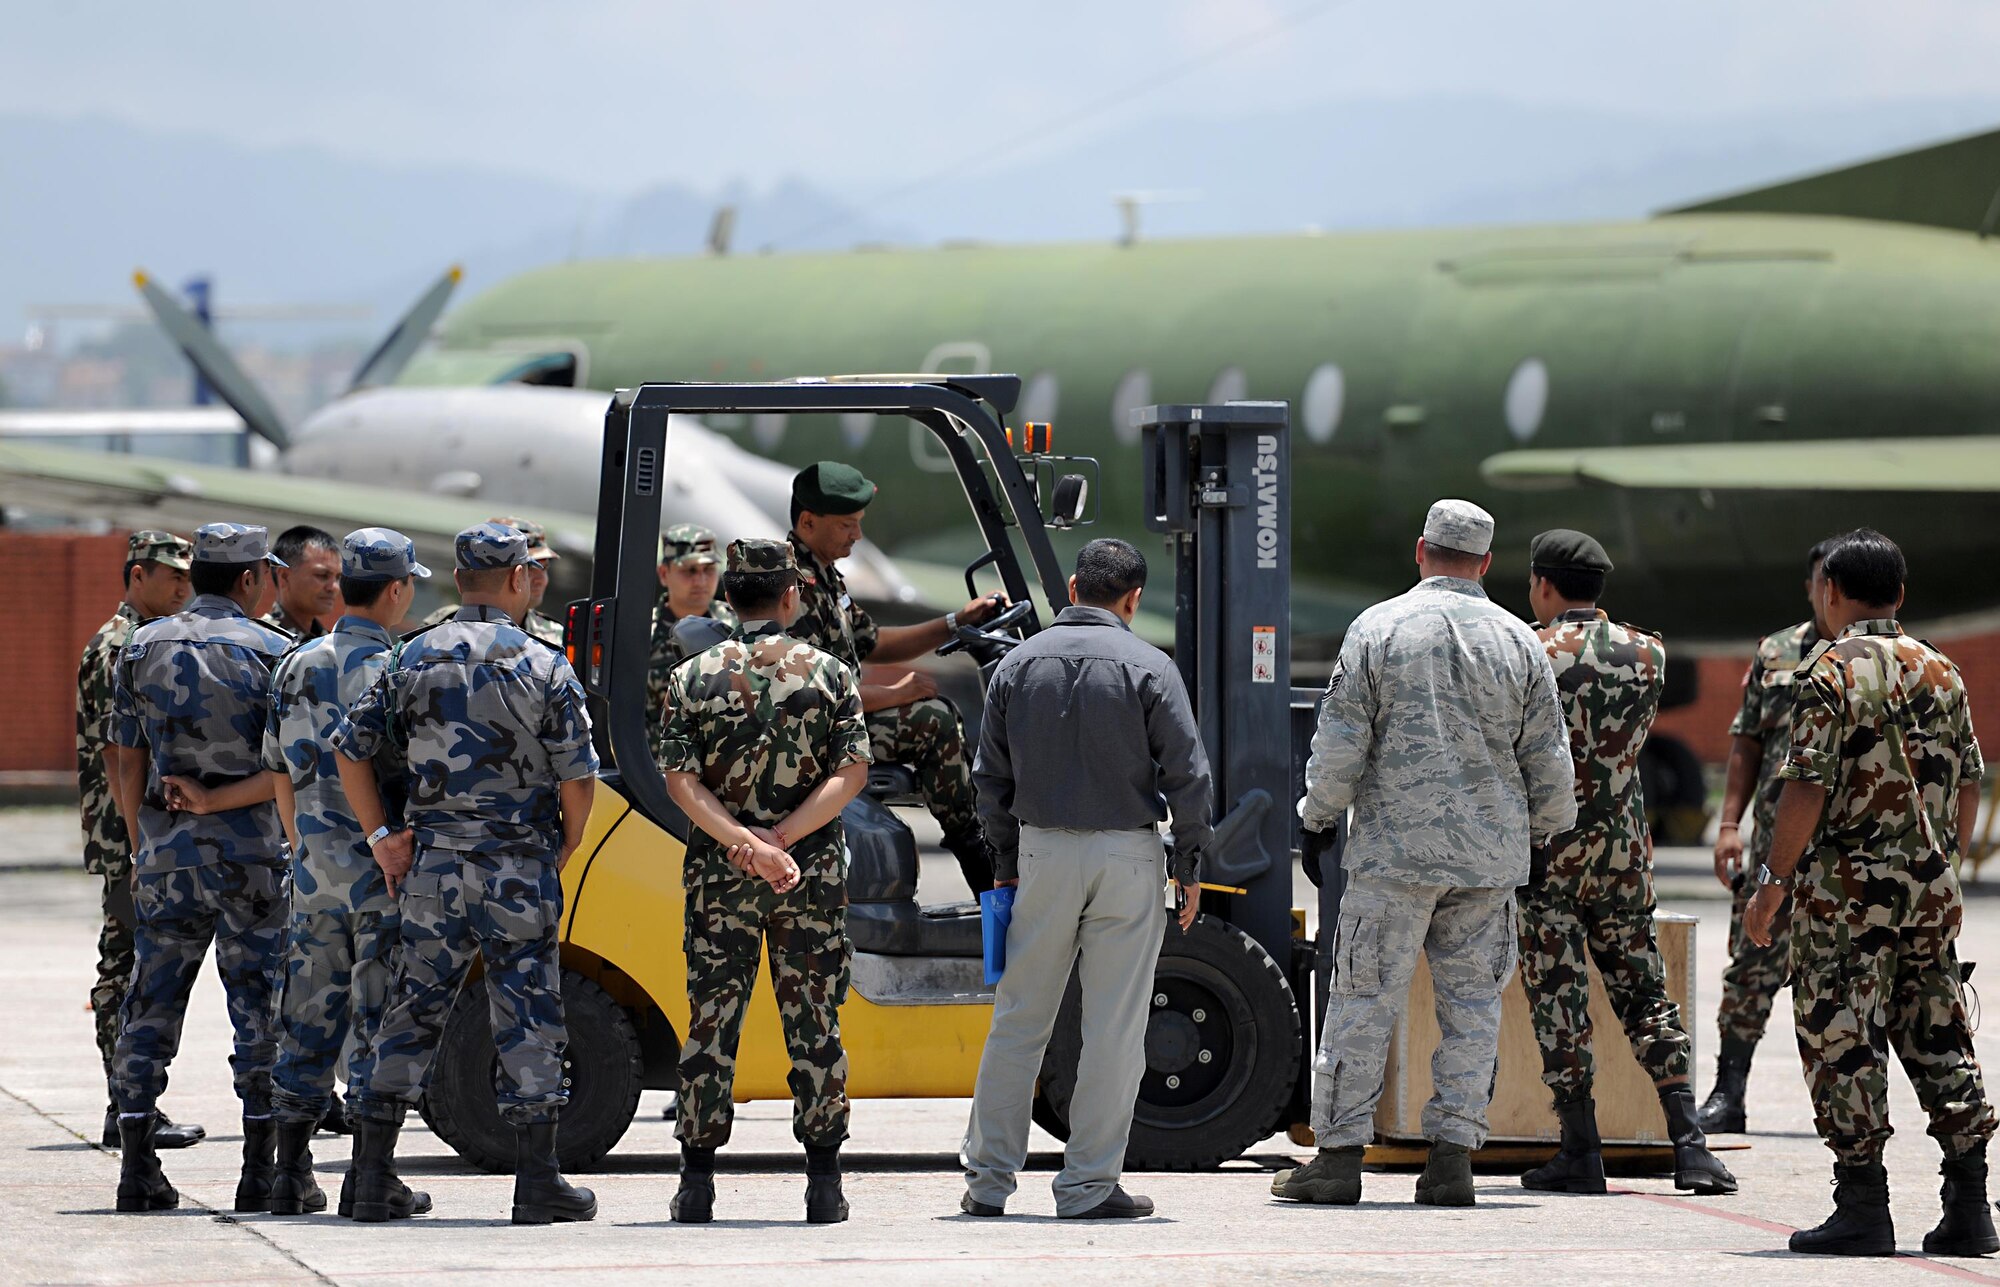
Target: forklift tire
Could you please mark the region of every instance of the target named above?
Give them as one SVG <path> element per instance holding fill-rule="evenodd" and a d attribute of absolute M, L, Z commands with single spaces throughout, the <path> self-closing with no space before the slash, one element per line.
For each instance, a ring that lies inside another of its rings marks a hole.
<path fill-rule="evenodd" d="M 559 1163 L 564 1171 L 583 1172 L 596 1165 L 620 1140 L 636 1114 L 642 1085 L 643 1061 L 637 1033 L 629 1015 L 594 980 L 566 969 L 560 981 L 569 1041 L 562 1065 L 571 1100 L 560 1112 L 557 1138 Z M 487 992 L 482 980 L 475 979 L 460 991 L 447 1017 L 420 1112 L 432 1131 L 465 1160 L 489 1172 L 506 1173 L 515 1168 L 515 1131 L 499 1115 L 494 1090 L 498 1069 L 490 1022 Z"/>
<path fill-rule="evenodd" d="M 1201 916 L 1186 934 L 1168 925 L 1156 973 L 1146 1041 L 1147 1067 L 1138 1095 L 1125 1165 L 1132 1170 L 1179 1171 L 1215 1168 L 1270 1136 L 1273 1123 L 1285 1121 L 1298 1072 L 1303 1032 L 1299 1010 L 1283 971 L 1254 939 L 1216 916 Z M 1082 1042 L 1080 978 L 1073 972 L 1045 1055 L 1032 1114 L 1036 1123 L 1060 1139 L 1068 1136 L 1068 1114 Z"/>

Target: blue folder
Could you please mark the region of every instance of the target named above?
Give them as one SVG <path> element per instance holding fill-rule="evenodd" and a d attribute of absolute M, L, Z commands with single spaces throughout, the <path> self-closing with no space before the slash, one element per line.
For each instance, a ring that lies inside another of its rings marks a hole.
<path fill-rule="evenodd" d="M 1006 964 L 1006 941 L 1016 895 L 1016 886 L 1008 885 L 982 891 L 979 896 L 984 957 L 984 981 L 987 986 L 998 985 Z"/>

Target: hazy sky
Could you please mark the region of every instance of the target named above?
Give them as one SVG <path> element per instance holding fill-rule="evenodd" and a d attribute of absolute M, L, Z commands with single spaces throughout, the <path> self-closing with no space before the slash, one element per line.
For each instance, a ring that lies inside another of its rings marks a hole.
<path fill-rule="evenodd" d="M 1138 118 L 1181 113 L 1234 115 L 1328 99 L 1478 94 L 1678 116 L 1920 97 L 1994 97 L 1993 51 L 2000 46 L 2000 5 L 1988 0 L 1707 0 L 1662 5 L 1551 0 L 1067 0 L 705 4 L 404 0 L 297 6 L 261 0 L 46 4 L 7 0 L 0 21 L 0 112 L 112 119 L 258 144 L 314 143 L 362 158 L 412 164 L 475 163 L 618 191 L 668 177 L 704 184 L 790 175 L 898 180 L 943 158 L 1029 139 L 1003 159 L 1014 160 Z"/>

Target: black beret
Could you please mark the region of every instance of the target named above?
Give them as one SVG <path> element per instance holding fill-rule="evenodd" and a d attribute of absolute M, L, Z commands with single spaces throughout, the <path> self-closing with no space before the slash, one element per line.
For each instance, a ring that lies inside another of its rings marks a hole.
<path fill-rule="evenodd" d="M 804 511 L 831 516 L 841 516 L 859 512 L 867 507 L 875 497 L 877 486 L 849 464 L 831 461 L 819 461 L 801 470 L 793 480 L 792 500 Z"/>
<path fill-rule="evenodd" d="M 1613 564 L 1600 542 L 1585 533 L 1568 529 L 1554 529 L 1540 534 L 1532 540 L 1529 553 L 1531 566 L 1538 568 L 1609 573 L 1613 568 Z"/>

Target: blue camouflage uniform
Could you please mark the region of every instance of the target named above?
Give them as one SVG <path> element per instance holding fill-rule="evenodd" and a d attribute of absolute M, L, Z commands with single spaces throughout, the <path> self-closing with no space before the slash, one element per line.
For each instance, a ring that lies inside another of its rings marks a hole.
<path fill-rule="evenodd" d="M 598 767 L 581 685 L 561 652 L 535 639 L 497 608 L 470 604 L 447 621 L 411 637 L 377 682 L 352 706 L 333 735 L 334 749 L 353 759 L 370 758 L 392 743 L 404 747 L 408 768 L 407 824 L 415 831 L 416 860 L 398 895 L 403 927 L 389 1005 L 372 1050 L 351 1082 L 353 1111 L 371 1120 L 392 1121 L 421 1094 L 447 1013 L 476 952 L 482 959 L 500 1071 L 496 1084 L 502 1116 L 517 1125 L 547 1120 L 567 1101 L 561 1066 L 567 1039 L 559 986 L 557 931 L 563 896 L 555 865 L 561 840 L 558 783 L 594 775 Z M 526 560 L 527 541 L 518 531 L 488 523 L 459 534 L 456 553 L 460 568 L 506 567 Z"/>
<path fill-rule="evenodd" d="M 284 838 L 275 807 L 270 802 L 204 816 L 168 809 L 162 780 L 169 775 L 192 777 L 211 789 L 263 772 L 260 745 L 268 714 L 271 673 L 291 637 L 248 617 L 234 599 L 198 594 L 183 612 L 141 626 L 120 658 L 110 733 L 115 745 L 149 751 L 146 788 L 137 810 L 135 971 L 120 1014 L 120 1033 L 113 1062 L 116 1098 L 122 1115 L 151 1113 L 180 1042 L 186 1002 L 212 940 L 235 1036 L 231 1065 L 246 1118 L 269 1116 L 275 1041 L 275 997 L 287 903 Z M 243 564 L 268 558 L 266 528 L 213 523 L 196 531 L 194 563 Z"/>
<path fill-rule="evenodd" d="M 280 1012 L 279 1052 L 274 1075 L 274 1114 L 284 1121 L 319 1121 L 330 1107 L 335 1066 L 345 1045 L 350 1051 L 345 1077 L 351 1085 L 382 1018 L 400 925 L 398 910 L 342 790 L 331 738 L 343 715 L 388 666 L 395 641 L 388 628 L 351 613 L 340 618 L 331 632 L 297 646 L 278 666 L 262 748 L 266 768 L 288 776 L 292 786 L 298 851 L 293 854 L 290 928 Z M 372 528 L 353 532 L 342 542 L 342 577 L 352 580 L 392 581 L 429 575 L 407 537 L 388 529 Z M 392 826 L 400 822 L 403 790 L 401 762 L 391 744 L 374 758 Z"/>

